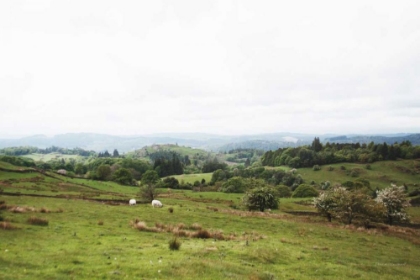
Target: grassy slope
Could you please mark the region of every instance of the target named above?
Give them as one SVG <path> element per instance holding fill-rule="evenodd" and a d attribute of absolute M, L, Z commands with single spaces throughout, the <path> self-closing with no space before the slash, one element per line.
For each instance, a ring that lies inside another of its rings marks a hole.
<path fill-rule="evenodd" d="M 95 202 L 61 199 L 0 196 L 10 205 L 32 206 L 38 209 L 45 207 L 54 212 L 58 209 L 63 209 L 62 213 L 16 213 L 6 212 L 2 215 L 22 229 L 11 231 L 2 231 L 0 266 L 0 278 L 26 278 L 30 279 L 63 278 L 134 278 L 209 279 L 270 279 L 271 275 L 279 279 L 285 278 L 304 279 L 346 279 L 350 278 L 373 279 L 415 279 L 420 273 L 417 261 L 420 256 L 419 248 L 404 240 L 380 234 L 353 231 L 339 227 L 331 227 L 319 222 L 306 222 L 290 216 L 271 216 L 263 217 L 241 216 L 220 202 L 217 211 L 207 208 L 209 203 L 194 201 L 180 197 L 161 198 L 166 207 L 154 210 L 150 205 L 139 205 L 132 207 L 126 205 L 110 206 Z M 200 223 L 205 229 L 218 229 L 227 234 L 236 234 L 238 239 L 229 241 L 200 240 L 180 237 L 182 244 L 180 251 L 170 251 L 167 246 L 172 233 L 140 232 L 130 227 L 129 222 L 137 217 L 152 227 L 156 221 L 165 224 L 187 224 Z M 49 219 L 49 226 L 43 227 L 26 224 L 26 220 L 33 215 Z M 169 215 L 168 206 L 174 207 L 174 213 Z M 248 240 L 241 238 L 246 231 Z M 98 221 L 103 221 L 103 225 L 98 225 Z"/>
<path fill-rule="evenodd" d="M 394 237 L 391 231 L 380 232 L 376 230 L 353 230 L 337 224 L 328 224 L 318 217 L 295 217 L 281 212 L 287 210 L 309 210 L 309 206 L 298 204 L 303 199 L 282 199 L 280 209 L 269 214 L 259 215 L 230 209 L 229 204 L 239 204 L 242 194 L 206 193 L 175 190 L 168 192 L 164 191 L 160 199 L 165 204 L 163 209 L 154 209 L 148 204 L 131 207 L 126 204 L 114 206 L 78 199 L 71 199 L 0 195 L 0 201 L 4 200 L 9 205 L 29 206 L 37 208 L 38 212 L 14 213 L 7 211 L 1 212 L 1 216 L 21 229 L 8 231 L 0 229 L 1 240 L 0 245 L 0 279 L 135 278 L 153 279 L 157 278 L 186 279 L 272 279 L 326 279 L 416 279 L 420 273 L 417 261 L 420 256 L 420 239 L 418 231 L 408 235 L 398 234 L 401 238 Z M 67 191 L 81 196 L 126 199 L 136 196 L 137 188 L 120 186 L 116 184 L 62 177 L 37 179 L 43 176 L 37 173 L 22 174 L 0 171 L 1 188 L 8 191 L 23 191 L 39 193 L 54 195 Z M 187 226 L 197 222 L 207 229 L 221 230 L 226 234 L 235 234 L 237 239 L 228 241 L 200 240 L 183 237 L 180 251 L 169 251 L 167 242 L 173 236 L 169 233 L 141 232 L 130 227 L 130 221 L 135 218 L 145 221 L 150 227 L 156 223 L 173 224 L 183 223 Z M 30 225 L 25 222 L 31 216 L 43 217 L 49 220 L 49 225 L 45 227 Z M 335 174 L 325 170 L 314 172 L 310 169 L 299 169 L 301 173 L 306 172 L 308 177 Z M 389 172 L 396 167 L 391 165 L 379 166 L 372 165 L 372 172 Z M 409 212 L 418 220 L 420 213 L 416 207 Z M 49 209 L 52 213 L 39 213 L 42 207 Z M 174 213 L 167 212 L 169 207 L 174 208 Z M 342 180 L 342 176 L 338 173 L 336 180 Z M 11 186 L 3 186 L 7 180 Z M 54 192 L 61 187 L 68 188 Z M 97 221 L 104 221 L 102 226 Z"/>
<path fill-rule="evenodd" d="M 388 161 L 378 162 L 371 164 L 371 170 L 366 169 L 366 164 L 345 163 L 328 165 L 321 166 L 321 171 L 315 171 L 311 168 L 299 168 L 297 173 L 302 175 L 305 183 L 309 183 L 313 180 L 318 184 L 324 181 L 330 181 L 332 184 L 337 183 L 342 183 L 346 181 L 353 181 L 359 178 L 368 179 L 373 189 L 377 187 L 380 189 L 387 187 L 392 183 L 399 185 L 406 184 L 412 190 L 415 186 L 416 183 L 419 187 L 420 179 L 420 161 L 414 160 L 400 160 L 398 161 Z M 357 177 L 352 177 L 346 173 L 353 168 L 357 168 L 361 174 Z M 333 167 L 334 171 L 328 171 L 329 166 Z M 340 166 L 345 166 L 346 170 L 341 170 Z M 284 167 L 282 166 L 277 168 L 284 169 Z"/>
<path fill-rule="evenodd" d="M 194 182 L 198 180 L 200 183 L 202 179 L 205 179 L 206 182 L 210 182 L 211 181 L 212 173 L 200 173 L 198 174 L 186 174 L 169 176 L 169 177 L 173 177 L 177 179 L 179 182 L 184 181 L 185 183 L 189 183 L 193 184 Z"/>

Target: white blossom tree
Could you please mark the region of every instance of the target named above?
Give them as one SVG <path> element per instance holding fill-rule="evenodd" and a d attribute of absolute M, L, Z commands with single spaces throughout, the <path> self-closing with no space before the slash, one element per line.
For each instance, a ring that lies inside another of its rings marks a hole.
<path fill-rule="evenodd" d="M 376 202 L 384 205 L 385 211 L 385 216 L 388 223 L 392 225 L 394 222 L 403 221 L 407 221 L 410 219 L 405 211 L 406 207 L 410 206 L 409 202 L 408 202 L 404 193 L 404 187 L 402 186 L 398 187 L 398 186 L 392 184 L 391 187 L 378 191 L 377 192 Z"/>

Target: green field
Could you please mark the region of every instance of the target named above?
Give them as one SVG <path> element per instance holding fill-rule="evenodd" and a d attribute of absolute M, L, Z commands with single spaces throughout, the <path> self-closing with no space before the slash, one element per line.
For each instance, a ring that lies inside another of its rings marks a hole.
<path fill-rule="evenodd" d="M 301 174 L 307 184 L 314 180 L 317 184 L 327 180 L 333 184 L 338 183 L 342 183 L 346 181 L 353 181 L 359 178 L 367 179 L 373 189 L 387 187 L 392 183 L 399 185 L 406 184 L 411 189 L 417 186 L 420 186 L 420 161 L 416 160 L 400 160 L 396 161 L 387 161 L 377 162 L 370 164 L 371 168 L 370 170 L 366 169 L 366 164 L 345 163 L 328 165 L 321 166 L 321 170 L 315 171 L 311 168 L 301 168 L 297 169 L 298 174 Z M 360 174 L 354 178 L 346 173 L 353 169 L 357 169 Z M 330 165 L 334 170 L 328 171 Z M 341 170 L 341 166 L 345 166 L 345 170 Z"/>
<path fill-rule="evenodd" d="M 0 229 L 0 279 L 215 279 L 417 279 L 420 274 L 418 263 L 420 256 L 420 233 L 418 229 L 386 226 L 369 230 L 356 226 L 345 226 L 336 222 L 328 223 L 319 216 L 294 216 L 284 212 L 292 210 L 314 211 L 308 203 L 311 199 L 280 199 L 280 209 L 265 213 L 244 211 L 235 208 L 241 203 L 242 194 L 226 194 L 218 192 L 195 192 L 183 190 L 163 190 L 160 199 L 165 207 L 155 209 L 148 203 L 129 207 L 128 200 L 133 197 L 138 199 L 138 188 L 122 186 L 112 183 L 69 178 L 53 174 L 47 177 L 39 173 L 0 172 L 0 202 L 0 215 L 3 220 Z M 322 170 L 316 172 L 311 169 L 299 169 L 305 180 L 325 181 L 321 174 L 332 175 L 329 180 L 341 181 L 343 177 L 339 172 L 327 171 Z M 393 165 L 374 165 L 370 172 L 391 173 L 387 176 L 398 178 L 400 168 Z M 179 250 L 170 251 L 168 243 L 177 232 L 181 246 Z M 33 225 L 27 222 L 31 216 L 48 220 L 48 226 Z M 207 239 L 194 238 L 200 228 L 214 236 Z M 419 221 L 420 213 L 419 208 L 412 208 L 408 210 L 414 221 Z M 145 223 L 143 232 L 132 226 L 135 219 Z M 418 175 L 410 175 L 410 181 L 403 176 L 407 183 L 415 182 Z M 211 174 L 202 174 L 206 181 L 210 181 Z M 411 166 L 411 162 L 397 163 L 406 166 Z M 20 192 L 21 196 L 6 195 Z M 372 179 L 379 174 L 372 173 Z M 187 177 L 194 181 L 199 178 Z"/>
<path fill-rule="evenodd" d="M 177 179 L 181 184 L 182 180 L 185 184 L 186 183 L 194 184 L 195 181 L 197 181 L 201 182 L 202 178 L 203 180 L 204 178 L 207 183 L 211 181 L 212 175 L 212 173 L 200 173 L 198 174 L 186 174 L 169 176 L 169 177 L 173 177 Z"/>

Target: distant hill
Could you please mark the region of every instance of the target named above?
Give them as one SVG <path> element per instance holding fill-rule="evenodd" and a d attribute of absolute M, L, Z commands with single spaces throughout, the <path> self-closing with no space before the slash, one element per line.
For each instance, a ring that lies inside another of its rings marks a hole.
<path fill-rule="evenodd" d="M 55 146 L 72 149 L 77 147 L 85 150 L 102 151 L 107 150 L 111 152 L 116 148 L 120 153 L 124 153 L 137 150 L 143 147 L 161 144 L 170 144 L 202 149 L 210 151 L 226 151 L 239 148 L 246 149 L 275 150 L 281 147 L 293 147 L 310 144 L 315 137 L 319 137 L 322 142 L 361 143 L 368 143 L 372 141 L 379 143 L 385 142 L 390 144 L 396 142 L 408 140 L 414 145 L 420 145 L 420 134 L 398 134 L 382 136 L 372 135 L 336 135 L 332 134 L 322 135 L 307 134 L 283 132 L 283 133 L 262 134 L 233 136 L 198 133 L 174 133 L 143 135 L 123 136 L 89 133 L 72 133 L 56 135 L 52 137 L 48 137 L 44 135 L 37 135 L 16 139 L 0 139 L 0 148 L 23 146 L 32 146 L 40 148 L 44 148 Z"/>
<path fill-rule="evenodd" d="M 365 143 L 367 144 L 371 142 L 378 143 L 383 143 L 392 144 L 396 142 L 410 141 L 414 145 L 420 145 L 420 134 L 408 134 L 410 135 L 378 136 L 361 135 L 355 136 L 347 136 L 345 135 L 327 138 L 326 138 L 321 142 L 340 143 L 358 143 L 362 144 Z"/>

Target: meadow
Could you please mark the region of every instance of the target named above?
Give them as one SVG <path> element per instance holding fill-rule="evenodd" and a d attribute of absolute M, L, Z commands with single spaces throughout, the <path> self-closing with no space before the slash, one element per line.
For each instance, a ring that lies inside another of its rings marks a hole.
<path fill-rule="evenodd" d="M 69 178 L 53 174 L 6 172 L 0 170 L 0 214 L 2 218 L 0 232 L 0 279 L 121 279 L 125 278 L 152 279 L 417 279 L 420 274 L 418 263 L 420 256 L 420 234 L 418 229 L 382 225 L 378 228 L 368 229 L 354 225 L 346 226 L 337 222 L 329 223 L 319 216 L 297 216 L 286 214 L 288 210 L 315 211 L 309 204 L 310 199 L 280 199 L 280 209 L 264 213 L 244 211 L 231 206 L 240 204 L 242 194 L 227 194 L 216 192 L 194 192 L 186 190 L 163 190 L 159 199 L 163 202 L 164 208 L 153 208 L 149 203 L 128 206 L 129 198 L 138 198 L 138 187 L 127 187 L 112 183 Z M 318 175 L 328 171 L 298 170 L 311 180 L 327 180 Z M 179 250 L 170 250 L 169 244 L 176 234 L 181 245 Z M 372 172 L 385 172 L 394 168 L 392 165 L 383 167 L 372 165 Z M 420 214 L 417 208 L 410 208 L 410 212 L 417 222 Z M 342 180 L 339 172 L 336 179 L 329 180 Z M 47 225 L 35 221 L 47 221 Z"/>

